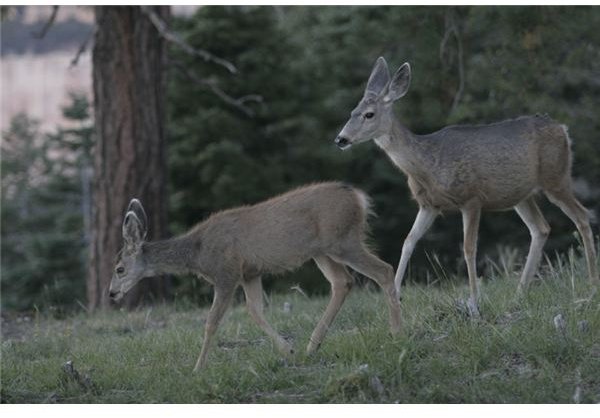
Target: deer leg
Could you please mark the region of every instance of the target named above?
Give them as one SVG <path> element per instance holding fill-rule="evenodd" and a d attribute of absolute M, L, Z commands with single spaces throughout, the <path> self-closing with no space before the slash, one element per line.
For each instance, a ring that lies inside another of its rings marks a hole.
<path fill-rule="evenodd" d="M 468 306 L 472 317 L 479 317 L 478 298 L 478 291 L 476 265 L 477 239 L 481 211 L 480 207 L 468 207 L 461 209 L 463 221 L 464 238 L 463 249 L 468 272 L 470 291 L 470 298 L 468 302 Z"/>
<path fill-rule="evenodd" d="M 311 336 L 307 348 L 307 353 L 310 354 L 317 350 L 321 344 L 330 326 L 346 298 L 353 284 L 353 278 L 342 264 L 337 263 L 327 256 L 314 257 L 314 259 L 318 267 L 331 285 L 331 297 L 327 307 Z"/>
<path fill-rule="evenodd" d="M 224 314 L 228 308 L 234 293 L 235 287 L 234 285 L 229 288 L 220 288 L 215 286 L 213 302 L 206 321 L 205 328 L 204 339 L 200 355 L 194 368 L 195 373 L 206 365 L 207 353 L 211 343 L 212 338 L 216 331 Z"/>
<path fill-rule="evenodd" d="M 542 254 L 542 250 L 545 243 L 550 232 L 550 227 L 532 196 L 516 205 L 515 209 L 530 231 L 531 239 L 530 247 L 525 266 L 522 273 L 518 287 L 518 293 L 521 294 L 526 290 L 538 267 Z"/>
<path fill-rule="evenodd" d="M 420 207 L 414 223 L 403 244 L 400 262 L 394 279 L 395 283 L 396 291 L 398 298 L 400 298 L 401 286 L 407 267 L 408 263 L 417 243 L 431 226 L 437 215 L 437 211 L 433 209 L 424 207 Z"/>
<path fill-rule="evenodd" d="M 597 264 L 593 236 L 590 225 L 588 212 L 575 197 L 570 189 L 565 189 L 557 191 L 546 191 L 548 198 L 562 210 L 575 224 L 582 238 L 586 255 L 586 259 L 590 282 L 595 283 L 596 285 L 600 284 L 600 278 L 598 274 Z"/>
<path fill-rule="evenodd" d="M 242 285 L 246 299 L 246 306 L 251 317 L 254 321 L 275 343 L 278 349 L 285 354 L 288 355 L 293 353 L 292 347 L 280 334 L 276 332 L 266 320 L 263 311 L 263 291 L 261 278 L 259 276 L 243 282 Z"/>
<path fill-rule="evenodd" d="M 341 253 L 342 255 L 333 257 L 336 261 L 347 265 L 356 271 L 375 281 L 382 289 L 386 297 L 389 311 L 390 330 L 392 334 L 397 334 L 401 329 L 401 311 L 394 283 L 394 273 L 392 267 L 375 256 L 368 251 L 361 245 L 355 246 Z"/>

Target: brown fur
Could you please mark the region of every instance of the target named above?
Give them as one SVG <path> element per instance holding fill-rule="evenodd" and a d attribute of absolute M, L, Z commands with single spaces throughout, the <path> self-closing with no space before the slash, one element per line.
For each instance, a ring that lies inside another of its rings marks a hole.
<path fill-rule="evenodd" d="M 341 306 L 352 284 L 352 278 L 346 269 L 347 266 L 375 280 L 385 292 L 389 307 L 391 332 L 398 332 L 400 325 L 400 312 L 393 283 L 393 269 L 368 251 L 364 243 L 369 209 L 367 196 L 362 192 L 342 183 L 331 182 L 305 186 L 257 204 L 228 210 L 214 214 L 185 234 L 167 241 L 135 243 L 131 235 L 143 236 L 145 231 L 140 232 L 135 229 L 138 217 L 134 211 L 128 213 L 124 222 L 124 237 L 126 244 L 122 257 L 117 266 L 127 270 L 119 276 L 116 272 L 111 285 L 111 296 L 119 298 L 142 278 L 168 273 L 174 274 L 193 273 L 201 276 L 214 285 L 215 293 L 213 304 L 206 323 L 204 343 L 195 370 L 204 366 L 210 341 L 239 284 L 244 288 L 249 312 L 253 319 L 275 342 L 282 351 L 291 353 L 291 347 L 266 321 L 262 312 L 262 289 L 260 277 L 264 274 L 277 274 L 297 268 L 313 258 L 332 286 L 332 297 L 322 318 L 312 334 L 307 350 L 311 352 L 319 347 L 327 330 Z"/>

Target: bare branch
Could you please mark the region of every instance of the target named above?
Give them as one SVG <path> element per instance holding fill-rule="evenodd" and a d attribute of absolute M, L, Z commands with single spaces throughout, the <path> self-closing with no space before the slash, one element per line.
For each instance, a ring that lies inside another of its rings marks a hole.
<path fill-rule="evenodd" d="M 86 50 L 89 42 L 95 34 L 97 29 L 95 25 L 81 44 L 76 54 L 72 60 L 71 61 L 69 68 L 71 68 L 75 67 L 78 63 L 81 56 Z"/>
<path fill-rule="evenodd" d="M 204 50 L 192 47 L 189 43 L 185 42 L 178 34 L 170 30 L 165 22 L 148 6 L 140 6 L 142 10 L 148 17 L 161 36 L 166 40 L 177 45 L 186 52 L 191 55 L 198 56 L 209 62 L 213 62 L 224 67 L 230 72 L 234 74 L 237 73 L 237 68 L 230 62 L 224 59 L 215 56 L 209 52 Z"/>
<path fill-rule="evenodd" d="M 250 117 L 254 117 L 254 112 L 244 104 L 251 102 L 261 103 L 263 100 L 262 96 L 254 94 L 248 95 L 238 98 L 234 98 L 221 89 L 217 84 L 215 80 L 206 79 L 198 77 L 197 75 L 180 62 L 173 62 L 173 65 L 180 71 L 190 80 L 209 89 L 213 93 L 226 103 L 234 107 Z"/>
<path fill-rule="evenodd" d="M 32 34 L 34 38 L 39 39 L 43 39 L 53 24 L 56 18 L 59 7 L 60 6 L 52 6 L 52 12 L 48 20 L 40 32 L 37 33 L 33 32 Z"/>
<path fill-rule="evenodd" d="M 246 95 L 241 97 L 237 99 L 238 102 L 242 104 L 248 102 L 262 103 L 264 98 L 260 95 L 256 94 L 249 94 L 251 95 Z"/>
<path fill-rule="evenodd" d="M 440 60 L 445 65 L 446 47 L 447 43 L 452 33 L 452 31 L 448 23 L 448 16 L 446 16 L 446 29 L 444 35 L 440 44 L 440 50 L 439 54 Z"/>
<path fill-rule="evenodd" d="M 458 47 L 458 57 L 459 63 L 458 61 L 459 81 L 459 87 L 455 95 L 452 106 L 453 111 L 456 109 L 461 98 L 464 90 L 465 85 L 464 74 L 464 67 L 463 52 L 462 39 L 459 30 L 455 27 L 454 33 L 457 41 Z"/>
<path fill-rule="evenodd" d="M 446 52 L 446 46 L 451 36 L 453 35 L 457 42 L 457 47 L 459 82 L 459 86 L 455 94 L 452 105 L 451 111 L 454 111 L 458 105 L 463 93 L 465 85 L 464 74 L 464 63 L 462 39 L 453 14 L 450 12 L 446 14 L 446 30 L 443 38 L 440 44 L 440 59 L 443 63 Z"/>

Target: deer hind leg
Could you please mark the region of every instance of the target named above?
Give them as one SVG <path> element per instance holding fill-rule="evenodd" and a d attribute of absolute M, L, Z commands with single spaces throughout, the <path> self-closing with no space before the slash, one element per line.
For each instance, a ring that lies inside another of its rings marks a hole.
<path fill-rule="evenodd" d="M 254 321 L 275 343 L 278 349 L 285 354 L 289 355 L 293 353 L 293 348 L 280 334 L 276 332 L 266 320 L 264 316 L 263 307 L 263 290 L 260 276 L 243 282 L 242 285 L 246 299 L 246 306 L 251 317 Z"/>
<path fill-rule="evenodd" d="M 480 316 L 479 312 L 478 303 L 479 296 L 478 291 L 476 264 L 477 243 L 479 224 L 481 212 L 480 207 L 470 207 L 461 209 L 463 221 L 464 238 L 463 249 L 468 272 L 470 291 L 470 297 L 468 305 L 471 316 L 476 318 Z"/>
<path fill-rule="evenodd" d="M 347 265 L 356 271 L 375 281 L 382 289 L 386 297 L 389 311 L 390 330 L 392 334 L 397 334 L 401 329 L 401 311 L 394 283 L 394 272 L 392 267 L 371 253 L 361 244 L 352 244 L 348 249 L 332 257 L 337 261 Z"/>
<path fill-rule="evenodd" d="M 530 282 L 537 270 L 542 254 L 543 247 L 550 232 L 550 227 L 545 219 L 533 197 L 530 197 L 516 205 L 515 209 L 530 231 L 531 239 L 530 247 L 525 266 L 522 273 L 518 287 L 518 293 L 521 294 L 526 290 Z"/>
<path fill-rule="evenodd" d="M 397 296 L 400 298 L 401 286 L 406 270 L 409 261 L 417 243 L 431 226 L 437 215 L 437 211 L 433 209 L 424 207 L 420 207 L 419 211 L 412 227 L 403 244 L 400 262 L 394 279 Z"/>
<path fill-rule="evenodd" d="M 311 336 L 307 348 L 307 353 L 310 354 L 316 351 L 320 346 L 330 326 L 346 298 L 354 282 L 353 278 L 343 265 L 334 261 L 330 258 L 326 256 L 314 257 L 314 259 L 318 267 L 331 285 L 331 297 L 327 307 Z"/>
<path fill-rule="evenodd" d="M 588 212 L 575 197 L 569 187 L 556 191 L 545 190 L 546 194 L 550 200 L 560 208 L 575 224 L 582 238 L 584 246 L 589 277 L 590 281 L 596 285 L 600 284 L 600 279 L 598 273 L 595 249 L 592 231 L 590 225 Z"/>
<path fill-rule="evenodd" d="M 213 302 L 206 321 L 205 328 L 204 339 L 200 355 L 194 368 L 195 373 L 206 365 L 207 355 L 213 337 L 222 319 L 224 314 L 228 308 L 232 299 L 235 290 L 235 286 L 228 288 L 220 288 L 215 285 Z"/>

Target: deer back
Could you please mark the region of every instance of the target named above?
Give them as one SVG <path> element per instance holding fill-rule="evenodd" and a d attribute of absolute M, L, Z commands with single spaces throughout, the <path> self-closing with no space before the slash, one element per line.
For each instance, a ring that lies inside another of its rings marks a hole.
<path fill-rule="evenodd" d="M 197 227 L 197 234 L 201 234 L 203 265 L 222 263 L 218 268 L 227 271 L 241 271 L 245 274 L 278 273 L 298 267 L 309 259 L 343 244 L 346 239 L 363 239 L 368 211 L 368 200 L 362 192 L 342 183 L 331 182 L 306 186 L 281 195 L 255 205 L 224 211 L 213 215 Z M 216 271 L 211 274 L 220 274 Z"/>

